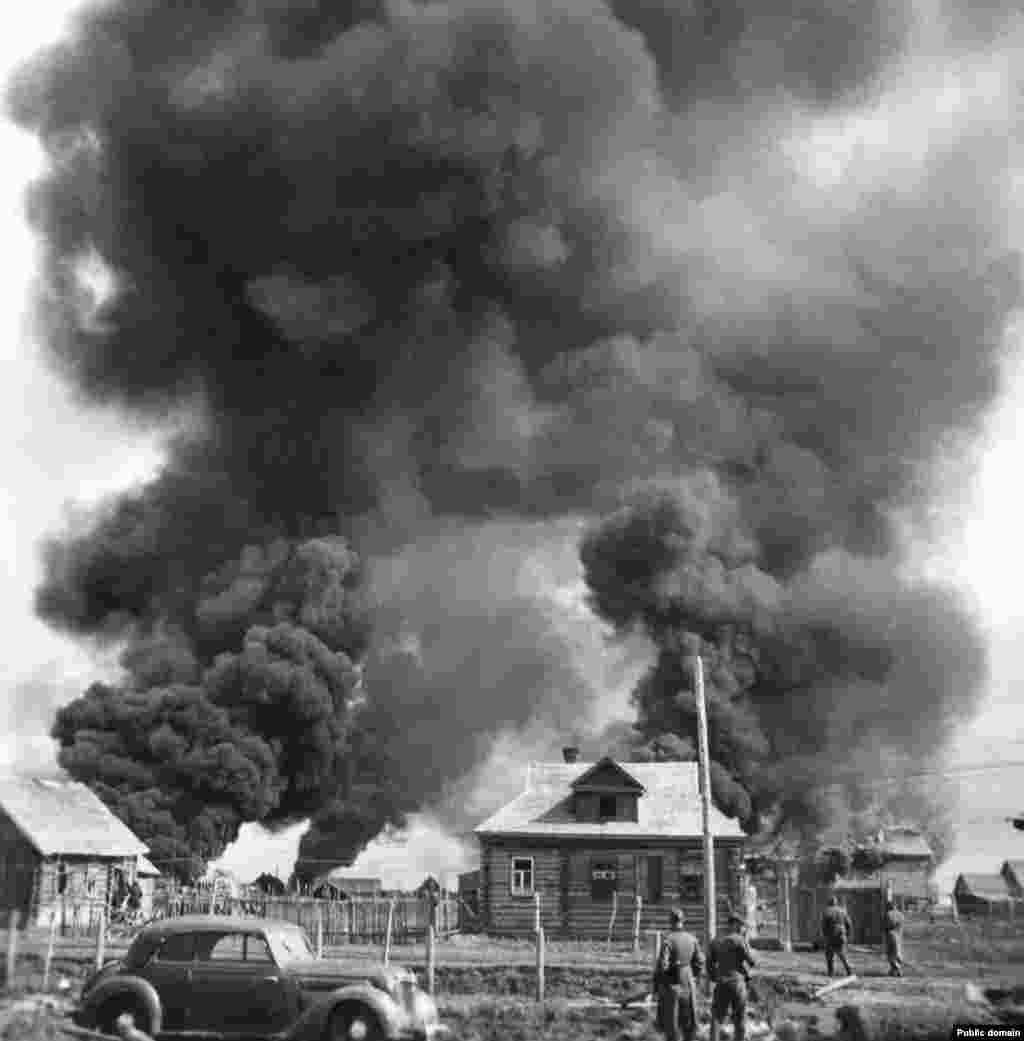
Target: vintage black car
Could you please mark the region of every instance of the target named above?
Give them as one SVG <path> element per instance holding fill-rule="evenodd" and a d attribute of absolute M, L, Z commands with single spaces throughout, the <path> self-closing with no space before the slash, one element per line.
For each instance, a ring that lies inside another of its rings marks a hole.
<path fill-rule="evenodd" d="M 433 999 L 418 987 L 414 973 L 400 967 L 380 965 L 357 966 L 316 957 L 304 931 L 295 924 L 258 918 L 187 916 L 150 923 L 137 934 L 123 958 L 107 964 L 86 982 L 74 1020 L 81 1026 L 115 1035 L 118 1017 L 130 1013 L 139 1029 L 152 1036 L 200 1035 L 226 1039 L 265 1038 L 296 1041 L 432 1041 L 443 1033 Z"/>

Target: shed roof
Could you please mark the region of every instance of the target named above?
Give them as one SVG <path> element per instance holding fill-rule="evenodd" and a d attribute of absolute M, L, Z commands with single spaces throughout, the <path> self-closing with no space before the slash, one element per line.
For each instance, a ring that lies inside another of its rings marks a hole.
<path fill-rule="evenodd" d="M 959 891 L 990 900 L 1007 900 L 1011 898 L 1007 887 L 1005 878 L 999 874 L 977 874 L 971 873 L 958 875 L 955 888 Z"/>
<path fill-rule="evenodd" d="M 77 782 L 14 775 L 0 778 L 0 805 L 27 839 L 42 856 L 65 855 L 108 857 L 129 857 L 145 854 L 149 849 L 106 806 L 87 786 Z"/>
<path fill-rule="evenodd" d="M 637 801 L 638 821 L 576 821 L 571 814 L 572 783 L 591 770 L 595 763 L 540 762 L 528 765 L 525 790 L 475 829 L 476 835 L 489 836 L 614 838 L 623 839 L 700 837 L 702 830 L 697 764 L 690 762 L 628 763 L 628 774 L 646 789 Z M 741 839 L 745 837 L 737 822 L 711 807 L 711 830 L 716 837 Z"/>

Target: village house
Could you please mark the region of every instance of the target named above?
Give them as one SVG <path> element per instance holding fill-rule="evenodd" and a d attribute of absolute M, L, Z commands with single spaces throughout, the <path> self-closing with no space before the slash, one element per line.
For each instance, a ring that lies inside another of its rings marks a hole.
<path fill-rule="evenodd" d="M 474 830 L 480 846 L 479 904 L 482 929 L 496 935 L 524 935 L 533 931 L 538 898 L 541 924 L 550 935 L 585 938 L 615 936 L 621 939 L 631 936 L 639 898 L 642 929 L 664 928 L 669 908 L 683 907 L 689 927 L 701 934 L 704 920 L 704 880 L 701 811 L 696 762 L 618 763 L 608 756 L 595 763 L 578 763 L 575 749 L 567 749 L 562 763 L 533 763 L 527 769 L 525 791 Z M 745 837 L 737 822 L 712 809 L 711 826 L 715 838 L 717 903 L 720 915 L 741 906 L 745 883 L 742 853 Z"/>
<path fill-rule="evenodd" d="M 878 836 L 877 846 L 885 861 L 877 873 L 881 883 L 896 901 L 900 905 L 926 902 L 933 896 L 932 885 L 935 867 L 935 858 L 929 843 L 920 830 L 908 825 L 883 829 Z"/>
<path fill-rule="evenodd" d="M 108 900 L 119 871 L 128 884 L 135 879 L 140 859 L 149 850 L 85 785 L 72 781 L 15 776 L 0 779 L 0 908 L 5 914 L 15 909 L 23 914 L 22 923 L 49 923 L 54 912 L 63 925 L 92 922 Z"/>
<path fill-rule="evenodd" d="M 1000 872 L 1012 897 L 1017 900 L 1024 899 L 1024 860 L 1006 860 L 1003 864 Z"/>
<path fill-rule="evenodd" d="M 954 885 L 953 896 L 958 914 L 1005 914 L 1009 912 L 1012 902 L 1012 897 L 1005 878 L 1002 874 L 959 874 Z"/>

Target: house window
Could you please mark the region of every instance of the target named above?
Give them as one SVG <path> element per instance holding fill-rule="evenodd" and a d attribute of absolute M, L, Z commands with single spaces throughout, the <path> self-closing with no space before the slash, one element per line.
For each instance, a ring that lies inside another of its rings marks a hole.
<path fill-rule="evenodd" d="M 591 899 L 598 902 L 611 900 L 618 887 L 618 866 L 616 862 L 610 861 L 593 861 L 591 867 Z"/>
<path fill-rule="evenodd" d="M 533 858 L 527 857 L 521 857 L 512 859 L 511 870 L 511 895 L 516 896 L 528 896 L 534 893 L 534 867 Z"/>
<path fill-rule="evenodd" d="M 62 860 L 57 866 L 57 893 L 62 895 L 67 892 L 68 877 L 67 866 Z"/>
<path fill-rule="evenodd" d="M 615 796 L 601 796 L 599 799 L 599 820 L 614 820 L 616 817 L 616 800 Z"/>

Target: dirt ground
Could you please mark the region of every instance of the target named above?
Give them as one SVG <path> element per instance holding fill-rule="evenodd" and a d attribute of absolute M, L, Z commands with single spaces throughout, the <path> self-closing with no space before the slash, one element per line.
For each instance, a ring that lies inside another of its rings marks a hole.
<path fill-rule="evenodd" d="M 759 998 L 751 1007 L 748 1041 L 879 1041 L 884 1038 L 918 1041 L 932 1037 L 949 1039 L 952 1023 L 991 1024 L 1024 1023 L 1024 936 L 1019 929 L 983 924 L 913 928 L 908 934 L 906 978 L 889 979 L 881 951 L 854 947 L 849 957 L 858 981 L 819 999 L 814 995 L 827 982 L 822 954 L 812 951 L 760 951 L 755 983 Z M 547 949 L 544 1007 L 536 1002 L 535 952 L 532 943 L 463 936 L 439 944 L 435 979 L 439 1005 L 453 1041 L 651 1041 L 656 1037 L 650 1007 L 618 1008 L 618 1001 L 646 990 L 650 968 L 650 950 L 611 949 L 600 943 L 551 942 Z M 28 948 L 19 960 L 18 991 L 0 1001 L 0 1040 L 5 1041 L 64 1041 L 60 1022 L 91 964 L 78 953 L 58 954 L 51 969 L 51 995 L 41 997 L 42 960 Z M 393 960 L 424 973 L 424 948 L 395 949 Z M 354 962 L 380 959 L 380 949 L 347 947 L 328 952 Z M 55 990 L 59 981 L 67 981 L 63 996 Z"/>

